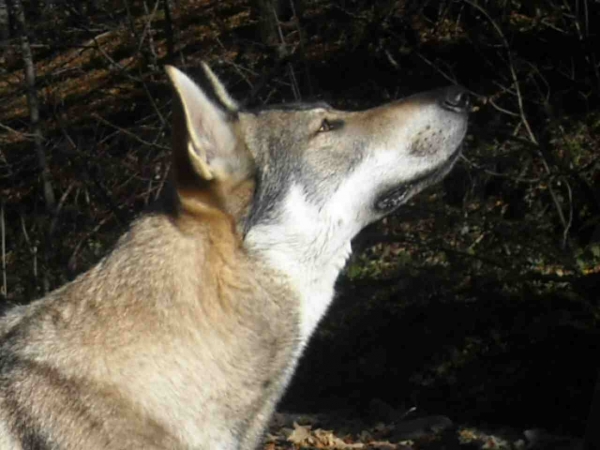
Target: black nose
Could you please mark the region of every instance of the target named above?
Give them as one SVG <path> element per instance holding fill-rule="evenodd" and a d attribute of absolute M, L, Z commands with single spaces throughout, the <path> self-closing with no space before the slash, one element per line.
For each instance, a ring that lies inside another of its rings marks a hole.
<path fill-rule="evenodd" d="M 447 88 L 442 92 L 441 105 L 446 109 L 457 112 L 462 113 L 467 112 L 470 106 L 470 100 L 468 92 L 463 88 L 459 86 L 452 86 Z"/>

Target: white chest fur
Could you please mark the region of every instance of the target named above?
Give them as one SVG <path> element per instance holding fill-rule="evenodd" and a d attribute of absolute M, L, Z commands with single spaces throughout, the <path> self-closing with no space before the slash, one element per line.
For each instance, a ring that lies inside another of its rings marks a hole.
<path fill-rule="evenodd" d="M 299 307 L 300 317 L 300 338 L 303 347 L 305 345 L 333 299 L 335 282 L 351 251 L 350 241 L 355 231 L 355 226 L 347 227 L 343 217 L 332 214 L 324 208 L 319 209 L 309 203 L 298 186 L 292 186 L 284 203 L 281 219 L 276 222 L 258 225 L 249 232 L 246 241 L 249 247 L 262 256 L 270 266 L 285 275 L 301 300 Z"/>

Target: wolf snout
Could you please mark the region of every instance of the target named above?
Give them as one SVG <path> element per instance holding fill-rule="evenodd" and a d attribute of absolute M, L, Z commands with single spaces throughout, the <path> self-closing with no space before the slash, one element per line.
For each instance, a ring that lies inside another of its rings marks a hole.
<path fill-rule="evenodd" d="M 440 102 L 441 106 L 445 109 L 459 113 L 467 113 L 470 107 L 470 99 L 468 91 L 464 88 L 458 85 L 446 88 L 441 91 Z"/>

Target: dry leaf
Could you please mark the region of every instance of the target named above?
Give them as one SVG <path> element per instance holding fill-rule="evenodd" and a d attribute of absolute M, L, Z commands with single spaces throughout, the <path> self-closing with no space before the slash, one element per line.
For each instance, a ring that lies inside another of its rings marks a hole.
<path fill-rule="evenodd" d="M 294 429 L 288 437 L 287 439 L 288 441 L 298 445 L 311 444 L 311 426 L 301 426 L 294 422 Z"/>
<path fill-rule="evenodd" d="M 339 449 L 343 449 L 348 448 L 348 445 L 343 441 L 335 436 L 332 431 L 326 430 L 318 429 L 313 432 L 319 444 L 326 446 L 325 448 Z"/>

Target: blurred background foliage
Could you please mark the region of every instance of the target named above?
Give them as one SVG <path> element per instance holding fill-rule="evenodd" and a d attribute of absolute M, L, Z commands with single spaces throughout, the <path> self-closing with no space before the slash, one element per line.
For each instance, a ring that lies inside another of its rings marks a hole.
<path fill-rule="evenodd" d="M 284 407 L 313 410 L 343 407 L 365 408 L 374 399 L 467 420 L 547 427 L 570 433 L 582 432 L 599 361 L 600 199 L 600 65 L 600 2 L 588 0 L 338 0 L 30 0 L 0 0 L 0 219 L 3 301 L 7 304 L 27 302 L 68 281 L 100 260 L 133 218 L 156 200 L 168 176 L 171 95 L 161 66 L 170 62 L 194 75 L 205 59 L 245 106 L 319 98 L 346 110 L 365 108 L 419 91 L 458 82 L 473 92 L 474 108 L 462 160 L 442 184 L 425 192 L 389 218 L 368 228 L 354 242 L 355 254 L 338 283 L 338 297 L 304 357 Z"/>

